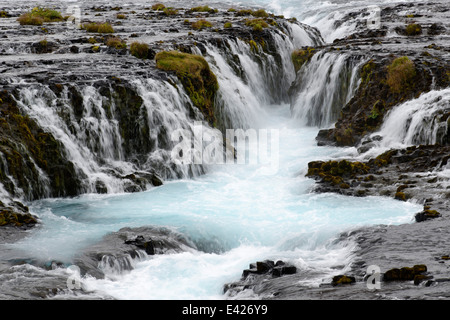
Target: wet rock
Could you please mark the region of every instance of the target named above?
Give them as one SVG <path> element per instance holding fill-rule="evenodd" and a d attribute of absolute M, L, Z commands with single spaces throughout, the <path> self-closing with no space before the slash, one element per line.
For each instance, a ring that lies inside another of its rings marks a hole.
<path fill-rule="evenodd" d="M 81 270 L 84 275 L 86 273 L 98 278 L 102 278 L 105 276 L 104 272 L 108 272 L 108 268 L 119 272 L 132 269 L 134 260 L 144 259 L 150 255 L 156 255 L 174 253 L 179 253 L 191 250 L 196 249 L 195 245 L 188 239 L 176 232 L 165 228 L 148 226 L 150 227 L 127 228 L 123 228 L 116 232 L 109 233 L 105 236 L 97 243 L 87 248 L 75 257 L 74 262 Z"/>
<path fill-rule="evenodd" d="M 4 204 L 4 203 L 0 201 L 0 227 L 9 226 L 19 227 L 26 228 L 32 227 L 39 222 L 38 221 L 37 217 L 31 214 L 28 208 L 21 203 L 16 201 L 12 201 L 8 204 Z"/>
<path fill-rule="evenodd" d="M 434 219 L 440 217 L 441 215 L 438 211 L 434 210 L 431 210 L 427 209 L 415 215 L 415 218 L 416 222 L 422 222 L 430 219 Z"/>
<path fill-rule="evenodd" d="M 334 276 L 332 280 L 332 285 L 334 286 L 348 284 L 352 284 L 356 282 L 356 281 L 355 277 L 351 276 L 343 275 L 337 275 L 339 276 Z"/>
<path fill-rule="evenodd" d="M 139 235 L 133 239 L 131 239 L 125 240 L 125 244 L 137 246 L 135 247 L 142 249 L 149 255 L 154 255 L 155 253 L 155 249 L 153 241 L 150 239 L 146 240 L 143 235 Z"/>
<path fill-rule="evenodd" d="M 234 295 L 237 292 L 253 288 L 268 279 L 278 278 L 289 275 L 293 275 L 297 273 L 297 268 L 293 265 L 280 260 L 275 262 L 272 260 L 265 260 L 263 261 L 259 261 L 255 263 L 251 263 L 248 269 L 243 270 L 242 276 L 240 280 L 232 283 L 225 284 L 223 289 L 224 293 L 230 292 L 232 291 Z"/>
<path fill-rule="evenodd" d="M 415 277 L 418 276 L 423 275 L 423 273 L 427 272 L 427 267 L 424 265 L 415 265 L 414 267 L 410 267 L 394 268 L 389 270 L 384 273 L 383 277 L 383 281 L 410 281 L 415 280 Z M 417 280 L 419 283 L 419 280 L 423 277 L 418 277 Z"/>

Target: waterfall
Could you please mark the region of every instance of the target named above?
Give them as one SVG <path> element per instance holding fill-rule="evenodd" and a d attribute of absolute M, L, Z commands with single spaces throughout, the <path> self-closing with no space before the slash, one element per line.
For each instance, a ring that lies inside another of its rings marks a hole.
<path fill-rule="evenodd" d="M 177 142 L 172 140 L 172 133 L 180 129 L 194 133 L 194 121 L 204 121 L 204 116 L 192 103 L 178 78 L 173 75 L 150 77 L 123 74 L 120 79 L 113 77 L 87 79 L 68 83 L 30 83 L 24 86 L 18 82 L 15 97 L 18 108 L 41 128 L 52 135 L 62 146 L 63 156 L 73 165 L 76 177 L 80 182 L 75 193 L 117 193 L 146 190 L 148 182 L 142 182 L 142 175 L 155 174 L 164 180 L 196 177 L 208 171 L 208 165 L 198 164 L 182 165 L 173 160 L 171 154 Z M 290 56 L 293 50 L 299 46 L 322 43 L 320 35 L 315 29 L 296 23 L 283 22 L 278 29 L 274 29 L 263 39 L 245 40 L 232 36 L 214 40 L 204 40 L 191 48 L 193 53 L 203 55 L 208 62 L 219 83 L 219 89 L 215 101 L 216 129 L 204 123 L 204 129 L 214 135 L 215 130 L 260 128 L 267 118 L 266 106 L 287 102 L 289 85 L 295 80 L 295 71 Z M 39 172 L 41 190 L 35 195 L 26 195 L 27 200 L 52 196 L 48 174 L 35 163 L 35 170 Z M 20 197 L 24 193 L 17 184 L 14 188 Z"/>
<path fill-rule="evenodd" d="M 346 53 L 320 52 L 312 57 L 310 61 L 303 65 L 298 72 L 296 81 L 293 85 L 294 92 L 291 101 L 291 108 L 293 116 L 298 119 L 305 125 L 310 126 L 327 127 L 337 120 L 341 110 L 352 97 L 358 85 L 359 79 L 357 74 L 362 62 L 359 58 Z"/>
<path fill-rule="evenodd" d="M 379 131 L 371 135 L 372 137 L 377 136 L 381 136 L 382 140 L 378 142 L 379 146 L 384 148 L 399 147 L 424 144 L 449 144 L 450 87 L 442 90 L 434 90 L 423 94 L 416 99 L 410 100 L 393 108 L 385 117 L 384 123 Z"/>

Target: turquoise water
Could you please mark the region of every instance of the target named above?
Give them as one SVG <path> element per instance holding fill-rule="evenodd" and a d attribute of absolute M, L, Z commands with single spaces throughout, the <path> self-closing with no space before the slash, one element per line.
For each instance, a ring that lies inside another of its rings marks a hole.
<path fill-rule="evenodd" d="M 414 214 L 422 210 L 421 206 L 380 197 L 355 198 L 331 194 L 316 194 L 311 192 L 315 182 L 305 177 L 308 161 L 350 157 L 356 155 L 354 148 L 342 149 L 317 146 L 315 138 L 319 129 L 314 127 L 302 127 L 297 120 L 293 120 L 288 105 L 261 106 L 257 98 L 248 96 L 251 119 L 256 113 L 261 119 L 252 119 L 261 128 L 278 130 L 279 136 L 278 170 L 270 175 L 263 165 L 218 165 L 208 167 L 207 174 L 189 180 L 167 181 L 163 186 L 135 194 L 87 194 L 76 198 L 43 200 L 30 204 L 31 209 L 43 223 L 26 238 L 10 246 L 16 257 L 46 261 L 59 261 L 70 264 L 77 253 L 100 240 L 105 234 L 116 231 L 123 227 L 162 226 L 173 229 L 185 235 L 195 243 L 198 249 L 179 254 L 154 256 L 135 264 L 135 269 L 120 275 L 112 274 L 101 280 L 85 276 L 82 280 L 87 289 L 120 299 L 222 299 L 222 286 L 228 282 L 238 280 L 249 263 L 266 259 L 281 259 L 296 265 L 299 273 L 313 271 L 317 275 L 298 284 L 305 286 L 317 286 L 332 275 L 345 272 L 352 258 L 353 243 L 334 243 L 341 232 L 364 226 L 380 224 L 399 224 L 412 222 Z M 349 21 L 338 29 L 333 28 L 333 22 L 349 8 L 367 5 L 367 1 L 336 2 L 255 0 L 229 2 L 229 4 L 258 5 L 278 14 L 297 17 L 301 21 L 319 27 L 327 41 L 346 34 L 355 27 L 354 21 Z M 221 70 L 221 86 L 228 84 L 236 92 L 254 94 L 241 83 Z M 246 73 L 261 74 L 249 64 Z M 252 297 L 251 291 L 243 297 Z"/>
<path fill-rule="evenodd" d="M 325 277 L 342 270 L 333 270 L 332 266 L 348 264 L 352 246 L 333 245 L 332 241 L 342 232 L 360 226 L 378 224 L 398 224 L 411 222 L 414 214 L 420 210 L 419 206 L 386 198 L 362 198 L 346 197 L 334 194 L 314 194 L 309 192 L 315 182 L 304 177 L 308 161 L 351 155 L 355 150 L 316 146 L 315 139 L 318 128 L 298 128 L 289 115 L 289 106 L 278 106 L 269 111 L 272 129 L 278 129 L 280 134 L 280 148 L 279 171 L 274 175 L 263 174 L 259 165 L 218 165 L 209 169 L 209 173 L 196 179 L 167 182 L 164 186 L 140 193 L 109 195 L 86 195 L 73 199 L 61 199 L 45 200 L 34 203 L 32 208 L 42 219 L 43 225 L 41 229 L 16 245 L 16 252 L 46 260 L 57 260 L 69 263 L 78 251 L 100 239 L 103 235 L 126 226 L 135 227 L 146 225 L 170 227 L 186 235 L 204 250 L 164 256 L 155 256 L 146 261 L 138 262 L 135 270 L 113 279 L 97 280 L 89 277 L 84 280 L 87 287 L 121 299 L 216 299 L 222 297 L 222 287 L 224 283 L 239 279 L 242 271 L 252 262 L 263 259 L 282 259 L 292 262 L 301 270 L 316 270 L 323 275 L 317 279 L 310 279 L 306 285 L 318 285 Z"/>

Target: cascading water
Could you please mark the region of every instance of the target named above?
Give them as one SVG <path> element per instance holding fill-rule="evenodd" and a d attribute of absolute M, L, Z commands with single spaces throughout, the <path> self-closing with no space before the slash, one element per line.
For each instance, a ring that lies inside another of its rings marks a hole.
<path fill-rule="evenodd" d="M 448 144 L 449 134 L 448 112 L 450 111 L 450 89 L 445 89 L 441 90 L 435 90 L 422 94 L 421 96 L 394 107 L 386 116 L 382 126 L 378 132 L 371 134 L 368 138 L 374 146 L 369 150 L 365 156 L 369 156 L 374 154 L 378 154 L 390 148 L 402 148 L 414 145 L 421 145 L 434 144 L 438 143 L 443 145 Z"/>
<path fill-rule="evenodd" d="M 225 283 L 238 279 L 248 264 L 263 259 L 279 259 L 293 263 L 301 274 L 307 274 L 298 284 L 306 288 L 318 286 L 325 279 L 349 269 L 353 244 L 333 241 L 343 232 L 365 225 L 409 223 L 421 207 L 412 203 L 402 203 L 389 198 L 357 198 L 326 194 L 309 194 L 314 182 L 304 177 L 308 162 L 319 159 L 330 159 L 354 155 L 354 149 L 318 148 L 315 141 L 317 129 L 310 126 L 328 126 L 336 119 L 336 113 L 352 95 L 357 82 L 356 71 L 360 62 L 349 59 L 346 55 L 318 54 L 302 69 L 301 86 L 293 106 L 287 105 L 289 84 L 295 79 L 294 67 L 290 61 L 291 51 L 299 47 L 322 44 L 321 38 L 293 23 L 287 37 L 277 31 L 274 37 L 277 55 L 268 54 L 261 43 L 252 46 L 240 40 L 226 40 L 227 50 L 206 42 L 204 55 L 218 79 L 217 112 L 221 128 L 272 129 L 279 133 L 277 173 L 267 174 L 262 165 L 233 165 L 188 166 L 172 163 L 170 152 L 174 143 L 170 138 L 172 132 L 180 128 L 195 133 L 194 120 L 202 120 L 177 79 L 155 80 L 143 76 L 123 77 L 132 90 L 133 99 L 138 100 L 134 136 L 135 147 L 149 149 L 143 158 L 124 148 L 119 105 L 111 97 L 114 88 L 101 89 L 91 84 L 75 88 L 84 96 L 77 112 L 70 103 L 70 88 L 64 87 L 60 97 L 44 85 L 34 85 L 21 91 L 17 101 L 22 111 L 51 133 L 63 144 L 68 157 L 72 161 L 83 180 L 84 195 L 69 199 L 46 199 L 30 203 L 32 211 L 38 215 L 43 225 L 26 238 L 5 246 L 9 260 L 27 259 L 46 264 L 54 260 L 70 265 L 80 252 L 101 240 L 105 235 L 125 227 L 151 226 L 170 229 L 173 233 L 182 234 L 194 244 L 183 252 L 152 256 L 143 254 L 134 259 L 127 257 L 122 261 L 104 255 L 97 266 L 106 274 L 103 280 L 84 274 L 82 281 L 84 292 L 91 297 L 111 297 L 121 299 L 224 299 L 222 288 Z M 123 177 L 138 171 L 151 169 L 168 180 L 163 186 L 136 193 L 124 193 L 125 183 Z M 64 268 L 47 271 L 27 265 L 17 266 L 2 278 L 10 280 L 20 274 L 41 279 L 47 276 L 65 280 L 71 273 Z M 82 293 L 64 289 L 56 298 L 84 298 Z M 6 281 L 1 284 L 6 292 L 14 290 L 14 281 Z M 94 194 L 98 189 L 98 180 L 106 187 L 108 194 Z M 243 293 L 240 297 L 252 297 L 252 291 Z M 212 130 L 203 123 L 205 131 Z"/>
<path fill-rule="evenodd" d="M 358 85 L 358 72 L 362 62 L 358 60 L 350 55 L 325 52 L 321 52 L 316 54 L 299 70 L 299 74 L 294 85 L 295 90 L 291 99 L 291 107 L 293 116 L 303 122 L 303 125 L 323 127 L 329 126 L 337 120 L 340 112 L 343 107 L 352 97 Z"/>

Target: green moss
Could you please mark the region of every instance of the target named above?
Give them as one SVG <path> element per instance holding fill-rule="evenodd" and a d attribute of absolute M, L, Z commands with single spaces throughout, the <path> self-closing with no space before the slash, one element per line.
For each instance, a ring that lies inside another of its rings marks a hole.
<path fill-rule="evenodd" d="M 298 72 L 304 64 L 310 60 L 313 56 L 315 53 L 315 49 L 311 47 L 306 47 L 308 48 L 296 50 L 291 54 L 291 58 L 294 65 L 295 71 Z"/>
<path fill-rule="evenodd" d="M 345 179 L 353 179 L 357 176 L 363 174 L 367 174 L 370 169 L 365 163 L 359 162 L 352 162 L 345 160 L 339 161 L 330 161 L 324 162 L 320 161 L 314 162 L 310 162 L 308 165 L 308 172 L 306 176 L 309 177 L 319 178 L 323 182 L 328 183 L 333 186 L 337 186 L 342 189 L 349 189 L 350 187 L 349 183 L 346 182 Z"/>
<path fill-rule="evenodd" d="M 258 44 L 255 42 L 257 41 L 251 40 L 249 42 L 250 47 L 252 51 L 257 52 L 258 50 Z"/>
<path fill-rule="evenodd" d="M 406 201 L 406 197 L 405 193 L 401 192 L 396 192 L 395 196 L 394 197 L 395 199 L 403 201 Z"/>
<path fill-rule="evenodd" d="M 29 12 L 23 14 L 16 20 L 22 25 L 41 25 L 45 22 L 58 22 L 64 20 L 60 12 L 53 9 L 40 7 L 35 7 Z"/>
<path fill-rule="evenodd" d="M 264 9 L 258 9 L 260 10 L 253 11 L 251 14 L 256 17 L 262 18 L 266 18 L 270 16 L 269 15 Z"/>
<path fill-rule="evenodd" d="M 418 24 L 413 23 L 408 25 L 407 26 L 405 31 L 407 36 L 414 36 L 422 34 L 422 27 Z"/>
<path fill-rule="evenodd" d="M 232 23 L 231 22 L 227 22 L 224 24 L 224 28 L 232 28 Z"/>
<path fill-rule="evenodd" d="M 9 16 L 8 12 L 4 10 L 3 10 L 1 11 L 0 12 L 0 18 L 8 18 Z"/>
<path fill-rule="evenodd" d="M 197 21 L 192 23 L 191 25 L 192 27 L 193 28 L 197 30 L 201 30 L 205 28 L 210 28 L 214 25 L 212 23 L 204 19 L 201 19 Z"/>
<path fill-rule="evenodd" d="M 148 56 L 149 51 L 149 47 L 146 43 L 134 42 L 130 45 L 130 54 L 140 59 L 146 59 Z"/>
<path fill-rule="evenodd" d="M 163 9 L 164 14 L 168 16 L 170 16 L 178 14 L 178 10 L 174 8 L 170 7 L 167 7 Z"/>
<path fill-rule="evenodd" d="M 110 47 L 117 49 L 125 49 L 127 46 L 126 42 L 118 37 L 112 37 L 114 38 L 109 38 L 106 44 L 109 48 Z"/>
<path fill-rule="evenodd" d="M 82 29 L 86 30 L 87 32 L 100 33 L 114 33 L 114 30 L 110 23 L 104 22 L 106 23 L 89 23 L 82 25 Z"/>
<path fill-rule="evenodd" d="M 376 66 L 373 60 L 372 59 L 366 63 L 361 69 L 360 76 L 361 76 L 361 80 L 363 84 L 366 84 L 371 80 L 373 72 Z"/>
<path fill-rule="evenodd" d="M 239 10 L 236 14 L 238 16 L 246 16 L 251 15 L 253 14 L 253 10 L 247 9 L 241 9 L 243 10 Z"/>
<path fill-rule="evenodd" d="M 350 276 L 342 275 L 337 275 L 339 276 L 334 276 L 332 280 L 332 286 L 341 285 L 351 284 L 356 282 L 356 280 L 354 277 Z"/>
<path fill-rule="evenodd" d="M 207 62 L 202 56 L 174 51 L 168 52 L 164 51 L 157 54 L 155 58 L 157 68 L 168 71 L 174 71 L 180 80 L 194 105 L 199 108 L 211 124 L 215 124 L 214 109 L 213 111 L 215 95 L 219 87 L 216 76 L 212 72 Z"/>
<path fill-rule="evenodd" d="M 200 6 L 191 8 L 191 11 L 196 12 L 214 12 L 214 9 L 212 9 L 208 6 L 206 5 L 204 6 Z"/>
<path fill-rule="evenodd" d="M 20 24 L 21 25 L 42 25 L 44 21 L 41 17 L 34 16 L 28 13 L 24 13 L 26 14 L 22 14 L 17 20 Z"/>
<path fill-rule="evenodd" d="M 163 11 L 165 9 L 165 5 L 161 3 L 158 3 L 151 6 L 152 10 L 157 11 Z"/>
<path fill-rule="evenodd" d="M 401 93 L 406 90 L 410 88 L 414 85 L 413 80 L 416 75 L 416 70 L 413 62 L 407 57 L 403 56 L 395 59 L 388 67 L 388 72 L 386 81 L 390 88 L 393 93 Z"/>
<path fill-rule="evenodd" d="M 250 19 L 252 20 L 247 20 L 245 23 L 246 26 L 252 27 L 254 31 L 261 31 L 265 28 L 268 28 L 269 26 L 267 22 L 263 19 Z"/>
<path fill-rule="evenodd" d="M 100 47 L 98 46 L 93 46 L 91 47 L 92 51 L 97 52 L 99 51 Z"/>
<path fill-rule="evenodd" d="M 124 14 L 117 14 L 116 17 L 118 19 L 126 19 L 126 15 Z"/>

